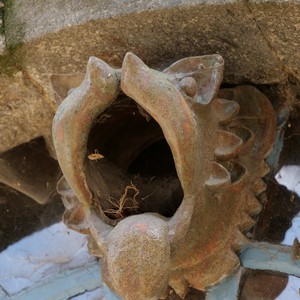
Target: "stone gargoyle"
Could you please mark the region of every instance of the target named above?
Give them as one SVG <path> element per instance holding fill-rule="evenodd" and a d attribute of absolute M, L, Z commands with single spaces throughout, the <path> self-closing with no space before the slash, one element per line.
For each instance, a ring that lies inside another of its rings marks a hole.
<path fill-rule="evenodd" d="M 152 70 L 132 53 L 126 53 L 121 69 L 114 69 L 98 58 L 91 57 L 88 62 L 86 75 L 80 86 L 72 90 L 57 110 L 53 123 L 53 137 L 57 158 L 64 175 L 57 186 L 66 207 L 64 221 L 70 228 L 89 235 L 89 250 L 96 256 L 102 257 L 102 272 L 104 280 L 121 298 L 128 300 L 158 299 L 166 297 L 170 288 L 183 298 L 190 287 L 205 291 L 208 287 L 217 283 L 236 270 L 239 265 L 237 253 L 250 242 L 245 234 L 255 223 L 255 216 L 261 209 L 260 200 L 266 188 L 262 177 L 269 172 L 265 160 L 273 145 L 276 131 L 275 112 L 267 97 L 254 87 L 245 85 L 220 90 L 223 75 L 224 61 L 220 55 L 208 55 L 181 59 L 162 71 Z M 146 172 L 144 167 L 132 168 L 140 153 L 163 140 L 169 148 L 176 172 L 163 172 L 164 154 L 149 154 L 151 170 L 153 160 L 157 159 L 161 162 L 155 172 Z"/>

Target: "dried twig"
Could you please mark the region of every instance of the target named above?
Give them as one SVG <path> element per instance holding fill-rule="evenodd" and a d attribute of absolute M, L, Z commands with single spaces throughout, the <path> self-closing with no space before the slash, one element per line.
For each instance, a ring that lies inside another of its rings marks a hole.
<path fill-rule="evenodd" d="M 135 185 L 131 182 L 130 185 L 126 186 L 126 187 L 123 194 L 122 195 L 118 201 L 110 196 L 108 198 L 108 202 L 112 204 L 113 207 L 105 210 L 104 213 L 108 214 L 109 216 L 114 218 L 117 219 L 124 218 L 126 213 L 131 212 L 131 213 L 135 211 L 139 208 L 139 204 L 136 199 L 137 195 L 138 197 L 139 191 Z M 128 195 L 128 194 L 131 189 L 135 193 L 132 198 Z M 131 201 L 132 205 L 129 205 Z"/>

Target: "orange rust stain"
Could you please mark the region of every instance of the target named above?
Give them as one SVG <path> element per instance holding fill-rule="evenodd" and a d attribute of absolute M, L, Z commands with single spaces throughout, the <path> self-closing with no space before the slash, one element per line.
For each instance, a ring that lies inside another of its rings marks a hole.
<path fill-rule="evenodd" d="M 190 123 L 187 121 L 185 121 L 182 125 L 185 137 L 186 136 L 190 136 L 192 133 L 192 129 Z"/>
<path fill-rule="evenodd" d="M 214 239 L 212 240 L 208 243 L 207 244 L 205 248 L 206 248 L 207 253 L 213 253 L 214 250 L 218 247 L 219 243 L 217 239 Z"/>
<path fill-rule="evenodd" d="M 58 125 L 57 127 L 58 129 L 56 131 L 56 136 L 57 140 L 61 141 L 60 142 L 64 141 L 64 129 L 62 125 Z"/>
<path fill-rule="evenodd" d="M 135 228 L 137 228 L 140 232 L 145 233 L 147 231 L 148 227 L 149 226 L 145 223 L 137 223 L 139 224 L 135 224 Z"/>
<path fill-rule="evenodd" d="M 231 188 L 231 192 L 240 192 L 241 189 L 239 185 L 232 185 Z"/>

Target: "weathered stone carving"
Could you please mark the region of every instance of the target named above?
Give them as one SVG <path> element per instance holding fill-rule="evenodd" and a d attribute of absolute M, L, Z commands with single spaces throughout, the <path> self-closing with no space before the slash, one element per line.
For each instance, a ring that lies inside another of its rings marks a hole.
<path fill-rule="evenodd" d="M 272 147 L 276 128 L 274 111 L 268 99 L 253 86 L 241 86 L 219 91 L 222 78 L 224 63 L 220 55 L 212 55 L 186 58 L 176 62 L 162 72 L 151 69 L 132 53 L 126 53 L 121 70 L 115 69 L 95 57 L 90 58 L 85 78 L 81 85 L 70 93 L 57 110 L 53 123 L 53 136 L 57 157 L 64 176 L 58 183 L 58 189 L 62 196 L 66 209 L 63 220 L 70 228 L 89 235 L 89 248 L 92 253 L 103 258 L 102 271 L 105 282 L 124 299 L 157 299 L 166 295 L 169 286 L 183 298 L 190 286 L 202 291 L 220 281 L 240 265 L 236 252 L 250 242 L 243 234 L 256 223 L 252 217 L 260 211 L 261 205 L 257 198 L 264 192 L 265 184 L 261 178 L 269 171 L 264 160 Z M 162 138 L 166 140 L 172 152 L 178 178 L 151 178 L 129 173 L 129 167 L 139 152 Z M 163 210 L 171 204 L 176 208 L 169 214 Z M 92 131 L 96 135 L 98 144 L 93 142 Z M 131 129 L 138 133 L 130 139 Z M 122 142 L 114 142 L 119 138 Z M 98 150 L 90 153 L 93 148 Z"/>

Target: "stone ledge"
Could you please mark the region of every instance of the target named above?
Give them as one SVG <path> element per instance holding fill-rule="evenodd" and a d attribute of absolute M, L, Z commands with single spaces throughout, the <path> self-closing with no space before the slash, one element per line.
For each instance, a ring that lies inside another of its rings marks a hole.
<path fill-rule="evenodd" d="M 4 26 L 4 13 L 3 8 L 4 10 L 4 5 L 2 1 L 0 1 L 0 55 L 4 53 L 6 45 L 5 44 Z"/>
<path fill-rule="evenodd" d="M 300 57 L 298 49 L 300 42 L 299 28 L 300 20 L 300 2 L 279 0 L 275 1 L 218 0 L 158 1 L 127 1 L 126 7 L 122 2 L 114 0 L 101 1 L 87 0 L 68 1 L 56 0 L 43 2 L 35 0 L 24 1 L 20 0 L 11 0 L 5 11 L 5 24 L 6 42 L 13 53 L 5 53 L 5 60 L 0 54 L 0 74 L 5 72 L 5 80 L 14 82 L 17 78 L 6 79 L 6 65 L 11 57 L 16 58 L 9 65 L 15 72 L 24 71 L 32 83 L 31 87 L 39 91 L 39 97 L 45 104 L 28 124 L 24 115 L 27 110 L 31 112 L 38 109 L 26 84 L 20 83 L 20 87 L 24 88 L 23 103 L 28 103 L 27 108 L 20 116 L 20 123 L 5 123 L 1 120 L 0 125 L 6 128 L 6 138 L 0 142 L 2 151 L 37 136 L 43 128 L 43 135 L 50 136 L 51 118 L 56 108 L 55 99 L 51 80 L 54 74 L 58 78 L 71 77 L 77 74 L 84 74 L 87 61 L 90 56 L 95 56 L 116 67 L 120 67 L 125 53 L 130 51 L 141 57 L 149 66 L 160 69 L 183 57 L 217 53 L 223 56 L 225 61 L 224 82 L 230 84 L 241 84 L 245 83 L 273 85 L 285 83 L 289 77 L 299 78 L 300 66 Z M 4 88 L 0 90 L 0 98 L 6 100 L 0 106 L 0 113 L 7 111 L 7 103 L 13 102 L 11 92 Z M 39 116 L 47 115 L 47 119 L 43 117 L 43 123 Z M 42 126 L 36 126 L 40 121 Z M 16 44 L 20 46 L 10 48 Z"/>
<path fill-rule="evenodd" d="M 23 28 L 22 32 L 17 32 L 12 28 L 8 35 L 17 36 L 25 42 L 44 36 L 46 33 L 56 32 L 64 28 L 85 23 L 92 20 L 109 19 L 109 18 L 118 17 L 135 13 L 147 12 L 175 7 L 179 9 L 184 7 L 204 5 L 210 4 L 217 5 L 229 3 L 238 3 L 242 1 L 238 0 L 181 0 L 177 1 L 169 0 L 164 1 L 158 0 L 151 0 L 147 1 L 139 0 L 130 0 L 125 2 L 116 0 L 108 0 L 102 1 L 88 0 L 66 1 L 56 0 L 48 1 L 30 0 L 25 2 L 21 0 L 13 0 L 10 6 L 12 19 L 9 16 L 9 26 L 17 28 Z"/>

